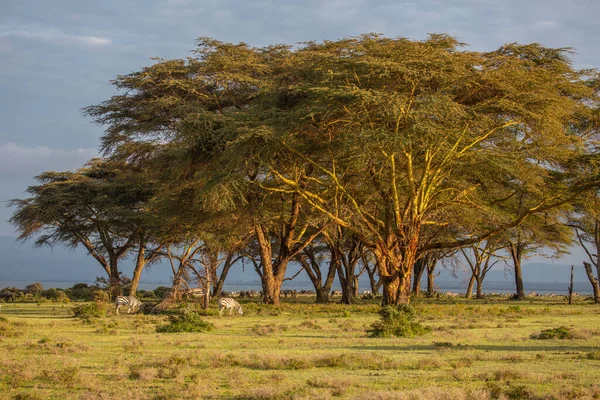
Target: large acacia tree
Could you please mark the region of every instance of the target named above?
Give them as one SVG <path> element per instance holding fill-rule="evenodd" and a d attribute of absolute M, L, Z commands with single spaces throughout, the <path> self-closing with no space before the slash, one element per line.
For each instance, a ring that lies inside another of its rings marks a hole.
<path fill-rule="evenodd" d="M 135 265 L 132 276 L 131 291 L 135 293 L 143 268 L 157 256 L 156 247 L 152 240 L 158 217 L 147 209 L 148 200 L 153 196 L 153 186 L 144 172 L 125 163 L 96 159 L 76 171 L 56 172 L 45 172 L 37 177 L 38 184 L 28 188 L 29 198 L 12 200 L 10 205 L 17 208 L 9 221 L 19 230 L 19 239 L 24 240 L 35 237 L 36 246 L 62 244 L 74 248 L 79 246 L 84 247 L 103 269 L 110 283 L 119 282 L 120 276 L 119 260 L 135 251 Z"/>
<path fill-rule="evenodd" d="M 277 85 L 264 94 L 275 99 L 286 98 L 285 108 L 274 106 L 260 112 L 269 128 L 277 132 L 277 138 L 322 173 L 306 185 L 288 174 L 274 172 L 280 180 L 299 193 L 313 206 L 338 224 L 356 232 L 377 258 L 386 301 L 392 304 L 408 303 L 413 265 L 419 255 L 430 249 L 452 248 L 482 240 L 521 223 L 530 215 L 548 210 L 567 201 L 586 185 L 567 174 L 567 163 L 584 154 L 586 141 L 595 128 L 588 123 L 598 103 L 598 93 L 587 71 L 579 72 L 572 68 L 564 49 L 549 49 L 539 45 L 507 45 L 492 53 L 461 51 L 459 42 L 447 36 L 435 35 L 424 41 L 385 38 L 370 35 L 323 43 L 310 43 L 290 55 L 290 61 L 275 74 Z M 515 215 L 505 212 L 501 206 L 519 192 L 527 192 L 529 203 Z M 456 233 L 450 241 L 421 243 L 426 231 L 444 227 Z"/>
<path fill-rule="evenodd" d="M 185 60 L 159 60 L 155 65 L 117 79 L 114 84 L 124 92 L 99 105 L 88 108 L 86 112 L 107 128 L 103 141 L 107 153 L 137 160 L 153 159 L 168 149 L 174 160 L 191 159 L 191 164 L 176 163 L 175 176 L 203 189 L 203 204 L 229 209 L 237 215 L 251 214 L 265 267 L 275 261 L 279 278 L 288 260 L 309 243 L 324 226 L 315 212 L 355 234 L 375 257 L 388 304 L 408 303 L 413 266 L 419 255 L 434 249 L 455 248 L 479 241 L 517 225 L 531 215 L 565 202 L 584 186 L 579 179 L 565 174 L 567 163 L 586 152 L 586 141 L 594 132 L 592 111 L 599 104 L 593 71 L 574 71 L 564 49 L 549 49 L 539 45 L 508 45 L 489 53 L 464 51 L 455 39 L 441 34 L 422 41 L 368 35 L 334 41 L 304 44 L 295 49 L 283 45 L 260 48 L 201 39 L 194 56 Z M 516 214 L 507 213 L 502 206 L 517 193 L 527 192 L 529 203 Z M 271 213 L 268 200 L 277 195 L 288 206 Z M 278 302 L 276 279 L 265 294 L 265 302 Z M 421 240 L 438 236 L 428 231 L 442 230 L 453 233 L 447 241 Z M 275 256 L 270 250 L 286 250 Z"/>

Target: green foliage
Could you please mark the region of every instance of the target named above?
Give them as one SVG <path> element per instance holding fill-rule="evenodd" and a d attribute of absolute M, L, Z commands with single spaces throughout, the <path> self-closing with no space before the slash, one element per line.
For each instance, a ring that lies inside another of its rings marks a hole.
<path fill-rule="evenodd" d="M 159 299 L 163 299 L 166 294 L 169 293 L 170 289 L 169 287 L 160 286 L 155 289 L 154 290 L 154 296 Z"/>
<path fill-rule="evenodd" d="M 42 284 L 38 282 L 36 283 L 34 283 L 27 286 L 25 288 L 26 293 L 30 294 L 34 296 L 41 294 L 44 289 Z"/>
<path fill-rule="evenodd" d="M 539 334 L 535 334 L 531 335 L 532 339 L 540 340 L 563 339 L 570 339 L 574 338 L 571 328 L 568 328 L 564 326 L 542 330 Z"/>
<path fill-rule="evenodd" d="M 66 295 L 65 291 L 61 289 L 51 288 L 50 289 L 44 290 L 40 293 L 41 296 L 46 299 L 54 301 L 62 301 L 67 298 Z"/>
<path fill-rule="evenodd" d="M 170 324 L 156 327 L 156 331 L 160 333 L 197 332 L 208 332 L 214 329 L 214 324 L 204 321 L 198 313 L 191 311 L 187 311 L 180 314 L 176 315 L 170 317 Z"/>
<path fill-rule="evenodd" d="M 75 306 L 72 310 L 74 317 L 78 318 L 85 322 L 91 322 L 92 319 L 104 317 L 106 315 L 107 305 L 104 303 L 94 302 L 92 303 L 87 303 Z"/>
<path fill-rule="evenodd" d="M 416 313 L 414 308 L 408 305 L 402 305 L 397 307 L 393 306 L 383 306 L 379 312 L 381 319 L 373 323 L 367 331 L 369 337 L 389 337 L 393 336 L 410 337 L 422 335 L 431 331 L 430 327 L 426 327 L 415 321 Z"/>
<path fill-rule="evenodd" d="M 74 301 L 81 300 L 86 301 L 90 301 L 94 300 L 94 292 L 96 288 L 85 283 L 77 283 L 70 288 L 66 290 L 67 295 L 70 299 Z"/>

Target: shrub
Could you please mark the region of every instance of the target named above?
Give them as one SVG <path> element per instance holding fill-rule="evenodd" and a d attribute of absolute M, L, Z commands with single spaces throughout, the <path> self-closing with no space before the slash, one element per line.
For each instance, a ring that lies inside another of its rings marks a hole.
<path fill-rule="evenodd" d="M 155 288 L 153 292 L 155 297 L 159 299 L 163 299 L 165 296 L 170 290 L 170 288 L 168 287 L 161 286 L 159 287 Z"/>
<path fill-rule="evenodd" d="M 85 283 L 77 283 L 70 288 L 66 291 L 68 296 L 73 300 L 77 300 L 92 301 L 94 298 L 94 292 L 95 288 L 90 286 Z"/>
<path fill-rule="evenodd" d="M 54 288 L 49 288 L 51 289 L 43 290 L 40 294 L 41 296 L 46 299 L 54 301 L 61 301 L 66 298 L 66 294 L 63 290 Z"/>
<path fill-rule="evenodd" d="M 559 327 L 542 330 L 539 334 L 535 334 L 531 335 L 532 339 L 540 340 L 563 339 L 572 339 L 573 335 L 570 328 L 565 327 L 561 326 Z"/>
<path fill-rule="evenodd" d="M 34 296 L 35 296 L 41 293 L 44 289 L 42 284 L 38 282 L 29 285 L 25 287 L 25 292 Z"/>
<path fill-rule="evenodd" d="M 83 322 L 90 322 L 94 318 L 98 318 L 102 317 L 106 315 L 106 305 L 101 303 L 87 303 L 85 304 L 79 305 L 73 308 L 74 317 L 80 318 Z"/>
<path fill-rule="evenodd" d="M 198 313 L 192 311 L 188 311 L 178 315 L 171 316 L 169 324 L 157 327 L 156 331 L 160 333 L 194 332 L 206 332 L 211 331 L 215 326 L 211 323 L 204 321 Z"/>
<path fill-rule="evenodd" d="M 397 307 L 391 306 L 385 306 L 379 311 L 380 319 L 372 324 L 367 331 L 369 337 L 387 337 L 396 336 L 411 337 L 421 335 L 430 332 L 431 328 L 423 326 L 418 322 L 414 321 L 416 314 L 415 310 L 410 305 L 402 305 Z"/>

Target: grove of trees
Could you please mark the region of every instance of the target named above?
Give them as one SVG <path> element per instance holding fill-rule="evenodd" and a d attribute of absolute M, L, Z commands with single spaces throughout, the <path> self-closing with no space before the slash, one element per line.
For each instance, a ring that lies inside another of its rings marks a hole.
<path fill-rule="evenodd" d="M 233 44 L 201 37 L 190 58 L 170 60 L 159 59 L 152 65 L 113 80 L 117 93 L 105 102 L 85 108 L 85 114 L 106 128 L 101 139 L 104 156 L 73 172 L 44 172 L 29 190 L 31 197 L 11 202 L 17 208 L 11 220 L 24 240 L 34 236 L 39 244 L 63 243 L 73 247 L 84 246 L 103 268 L 108 279 L 119 279 L 119 260 L 131 253 L 137 258 L 131 291 L 135 293 L 142 268 L 161 257 L 171 258 L 175 287 L 191 270 L 217 296 L 234 260 L 243 259 L 253 264 L 262 282 L 264 303 L 278 304 L 289 263 L 298 263 L 314 283 L 319 302 L 325 302 L 336 273 L 341 283 L 344 303 L 353 301 L 359 274 L 368 273 L 374 290 L 381 284 L 384 304 L 409 304 L 411 293 L 421 289 L 410 282 L 427 270 L 432 280 L 436 260 L 446 254 L 469 254 L 478 296 L 493 253 L 507 248 L 514 262 L 518 298 L 525 296 L 519 267 L 523 256 L 542 247 L 562 252 L 574 238 L 591 245 L 590 262 L 598 269 L 598 138 L 600 123 L 600 80 L 596 70 L 576 70 L 569 61 L 569 49 L 555 49 L 536 44 L 508 44 L 492 52 L 471 51 L 448 35 L 432 35 L 424 41 L 370 34 L 338 40 L 256 48 L 243 43 Z"/>

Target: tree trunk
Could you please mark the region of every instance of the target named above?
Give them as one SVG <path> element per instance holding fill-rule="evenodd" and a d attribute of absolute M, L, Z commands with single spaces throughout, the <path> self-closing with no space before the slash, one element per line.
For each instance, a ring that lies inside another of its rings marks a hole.
<path fill-rule="evenodd" d="M 312 249 L 305 249 L 304 253 L 307 257 L 297 257 L 298 262 L 302 265 L 312 283 L 316 293 L 316 302 L 320 304 L 325 304 L 329 302 L 329 296 L 335 277 L 339 261 L 336 251 L 330 249 L 330 256 L 329 265 L 326 278 L 324 284 L 322 281 L 322 275 L 321 268 L 315 256 L 311 253 Z"/>
<path fill-rule="evenodd" d="M 469 281 L 465 296 L 466 299 L 471 299 L 472 297 L 473 288 L 475 283 L 476 278 L 475 276 L 475 272 L 472 272 L 472 274 Z"/>
<path fill-rule="evenodd" d="M 516 294 L 516 299 L 521 300 L 525 299 L 524 282 L 523 284 L 522 273 L 521 263 L 520 260 L 515 264 L 515 272 Z"/>
<path fill-rule="evenodd" d="M 418 296 L 420 295 L 421 287 L 421 280 L 424 272 L 426 268 L 426 257 L 422 257 L 415 263 L 414 272 L 414 278 L 412 287 L 412 291 L 413 295 Z"/>
<path fill-rule="evenodd" d="M 587 276 L 591 284 L 593 289 L 593 293 L 594 301 L 596 304 L 600 304 L 600 287 L 598 279 L 594 276 L 591 264 L 587 263 L 588 262 L 583 262 L 584 267 L 586 271 Z"/>
<path fill-rule="evenodd" d="M 217 297 L 221 297 L 222 292 L 225 281 L 229 271 L 234 264 L 241 258 L 239 257 L 234 260 L 235 252 L 231 252 L 225 261 L 223 268 L 219 277 L 213 284 L 213 292 L 212 296 L 216 298 Z"/>
<path fill-rule="evenodd" d="M 147 261 L 145 256 L 146 252 L 145 245 L 140 244 L 137 255 L 135 268 L 134 270 L 129 293 L 130 296 L 135 296 L 138 288 L 141 275 L 143 269 Z"/>
<path fill-rule="evenodd" d="M 329 298 L 330 288 L 326 289 L 325 287 L 318 287 L 320 288 L 315 288 L 316 294 L 316 303 L 319 304 L 326 304 L 329 302 Z"/>
<path fill-rule="evenodd" d="M 435 284 L 434 280 L 436 275 L 434 274 L 436 266 L 436 264 L 434 263 L 430 263 L 427 267 L 427 295 L 431 297 L 434 295 L 435 291 Z"/>
<path fill-rule="evenodd" d="M 399 299 L 398 297 L 400 285 L 400 281 L 397 276 L 395 277 L 388 277 L 382 278 L 383 288 L 383 300 L 382 305 L 394 305 L 399 304 Z"/>
<path fill-rule="evenodd" d="M 514 272 L 516 288 L 516 292 L 515 299 L 521 300 L 525 300 L 525 294 L 523 281 L 522 276 L 522 268 L 521 266 L 522 252 L 521 248 L 518 243 L 510 243 L 509 249 L 511 256 L 513 260 L 514 268 Z"/>
<path fill-rule="evenodd" d="M 276 279 L 278 278 L 274 276 L 265 278 L 263 286 L 265 290 L 263 296 L 263 303 L 268 304 L 279 306 L 280 304 L 280 295 L 282 283 L 282 280 Z"/>
<path fill-rule="evenodd" d="M 568 288 L 568 294 L 569 292 L 568 299 L 568 304 L 571 305 L 572 303 L 573 291 L 574 271 L 574 267 L 572 264 L 571 269 L 570 280 L 570 284 Z"/>
<path fill-rule="evenodd" d="M 477 286 L 476 287 L 476 297 L 477 299 L 481 299 L 483 298 L 482 289 L 482 284 L 483 278 L 477 278 L 476 281 Z"/>
<path fill-rule="evenodd" d="M 411 287 L 412 269 L 409 273 L 405 273 L 399 280 L 399 288 L 398 299 L 396 305 L 405 304 L 409 304 L 411 295 Z"/>

